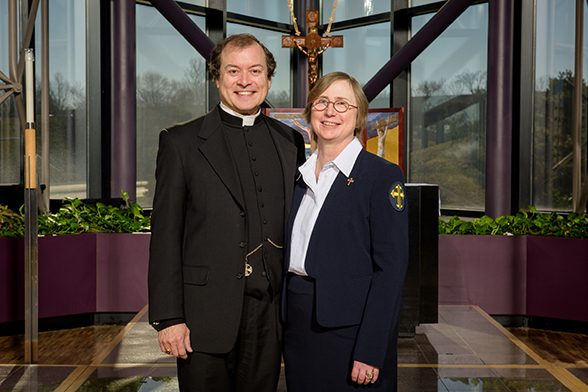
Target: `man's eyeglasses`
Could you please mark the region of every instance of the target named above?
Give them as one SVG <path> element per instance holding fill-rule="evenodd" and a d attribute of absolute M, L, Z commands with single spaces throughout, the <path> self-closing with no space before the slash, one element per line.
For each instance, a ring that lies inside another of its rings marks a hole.
<path fill-rule="evenodd" d="M 318 111 L 323 111 L 327 109 L 328 105 L 332 103 L 335 110 L 340 113 L 344 113 L 351 108 L 357 108 L 357 106 L 350 104 L 344 100 L 338 100 L 334 102 L 323 99 L 318 99 L 310 104 L 313 108 Z"/>

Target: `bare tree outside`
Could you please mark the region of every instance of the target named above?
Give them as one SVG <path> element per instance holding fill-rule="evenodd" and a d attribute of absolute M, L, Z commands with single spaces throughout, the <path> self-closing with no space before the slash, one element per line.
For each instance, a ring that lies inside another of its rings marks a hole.
<path fill-rule="evenodd" d="M 573 105 L 574 75 L 571 70 L 565 70 L 553 78 L 544 78 L 537 84 L 535 92 L 535 118 L 533 144 L 533 205 L 542 209 L 566 210 L 571 211 L 573 207 L 573 199 L 572 195 L 573 183 L 572 173 L 573 169 Z M 586 176 L 587 159 L 586 154 L 587 141 L 586 120 L 587 100 L 588 100 L 586 84 L 583 80 L 582 121 L 582 179 Z"/>
<path fill-rule="evenodd" d="M 164 76 L 157 72 L 149 71 L 137 76 L 137 202 L 144 206 L 151 206 L 155 183 L 154 177 L 159 133 L 166 127 L 198 117 L 206 113 L 205 85 L 206 81 L 206 64 L 202 58 L 196 57 L 191 59 L 182 79 L 174 80 Z"/>
<path fill-rule="evenodd" d="M 484 208 L 485 170 L 485 138 L 486 72 L 480 71 L 473 72 L 466 70 L 454 76 L 449 82 L 443 79 L 424 81 L 413 88 L 411 120 L 410 182 L 439 184 L 443 205 L 447 208 L 457 207 L 464 208 Z"/>

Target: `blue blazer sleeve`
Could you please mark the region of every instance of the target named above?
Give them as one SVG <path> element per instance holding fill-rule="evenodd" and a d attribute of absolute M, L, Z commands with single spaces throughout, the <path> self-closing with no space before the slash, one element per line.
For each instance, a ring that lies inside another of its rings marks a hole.
<path fill-rule="evenodd" d="M 371 242 L 370 247 L 374 272 L 371 280 L 371 284 L 358 334 L 354 355 L 354 359 L 374 366 L 382 367 L 391 339 L 397 339 L 397 335 L 391 336 L 399 319 L 399 312 L 401 308 L 401 298 L 408 262 L 408 208 L 400 193 L 404 193 L 404 180 L 400 168 L 396 165 L 387 165 L 380 171 L 371 193 L 369 201 L 369 222 Z"/>

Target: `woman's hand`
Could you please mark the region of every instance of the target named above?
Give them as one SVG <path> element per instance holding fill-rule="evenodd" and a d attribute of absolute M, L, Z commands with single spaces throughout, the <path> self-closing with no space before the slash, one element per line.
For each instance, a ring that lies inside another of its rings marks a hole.
<path fill-rule="evenodd" d="M 354 365 L 351 374 L 352 381 L 357 383 L 366 385 L 370 383 L 375 383 L 378 378 L 379 374 L 379 368 L 362 363 L 363 362 L 354 361 Z"/>

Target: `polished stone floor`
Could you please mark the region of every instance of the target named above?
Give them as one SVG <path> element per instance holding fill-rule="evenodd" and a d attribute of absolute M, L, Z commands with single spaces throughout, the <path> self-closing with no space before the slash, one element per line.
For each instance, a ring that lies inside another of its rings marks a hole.
<path fill-rule="evenodd" d="M 535 392 L 558 391 L 588 391 L 588 335 L 524 329 L 505 329 L 480 309 L 472 306 L 439 306 L 439 324 L 426 324 L 418 327 L 414 338 L 399 339 L 399 392 L 439 391 L 522 391 Z M 0 391 L 56 391 L 60 392 L 89 391 L 177 391 L 175 360 L 159 352 L 156 333 L 147 323 L 145 308 L 126 326 L 100 326 L 41 333 L 39 337 L 39 365 L 24 366 L 22 336 L 0 337 Z M 277 391 L 286 391 L 283 378 Z"/>

